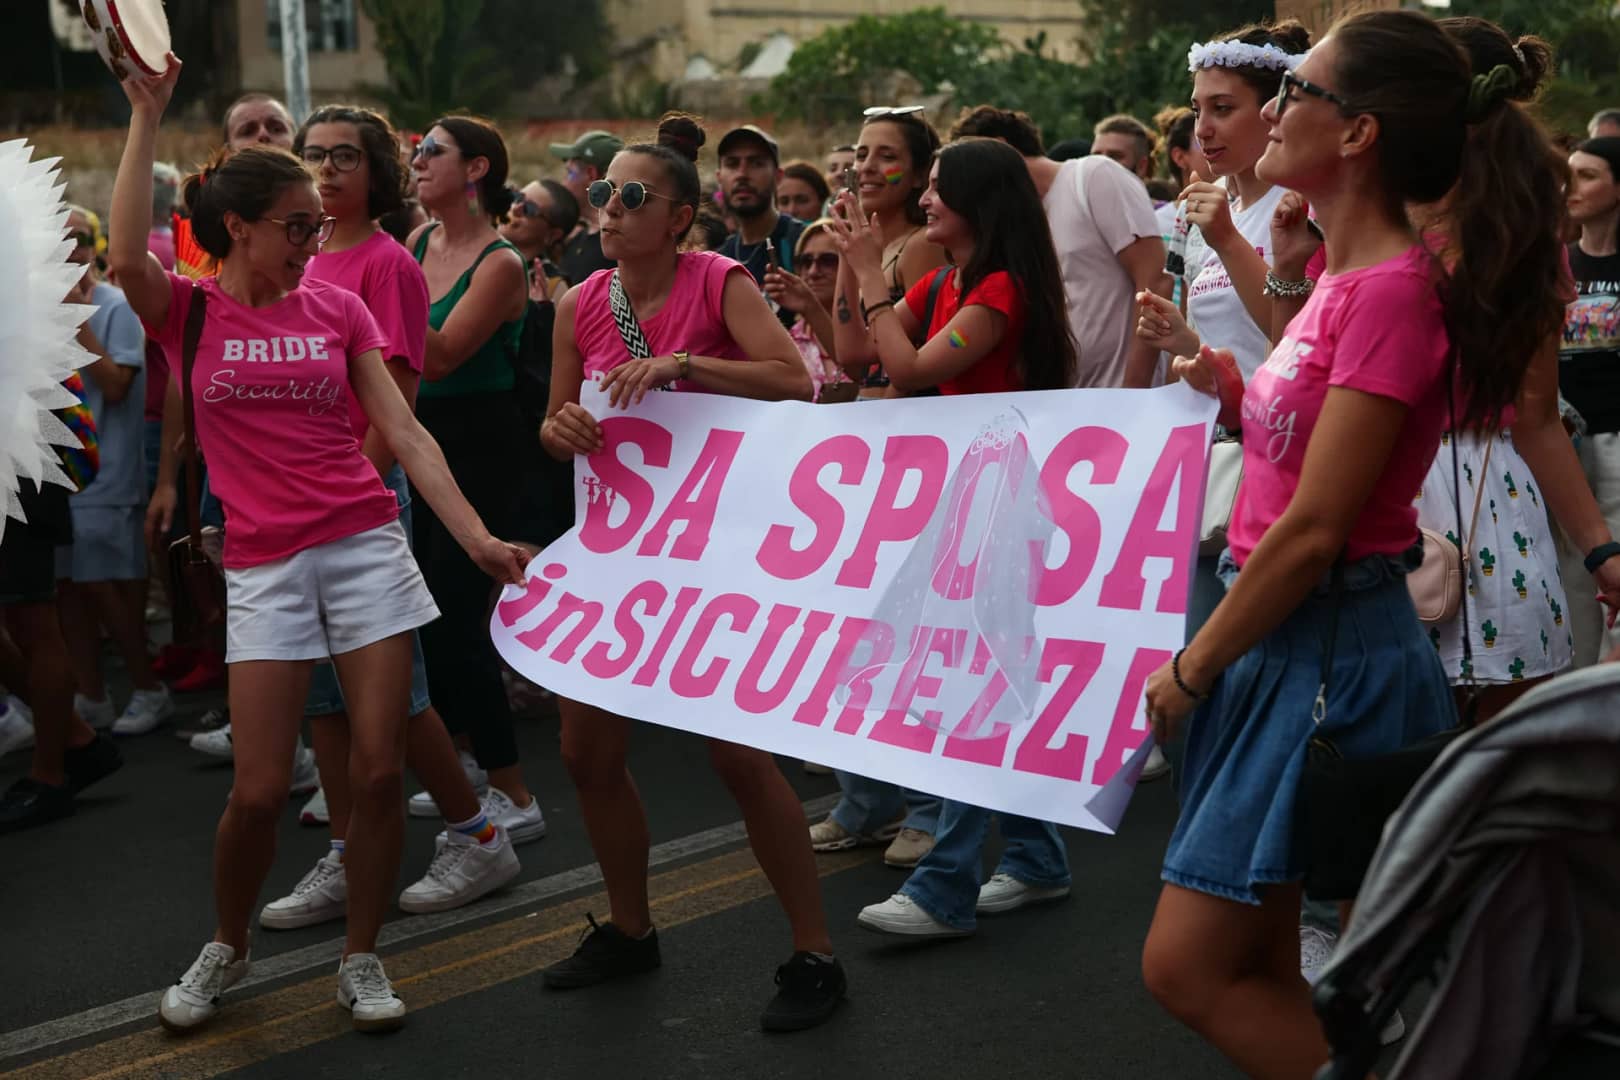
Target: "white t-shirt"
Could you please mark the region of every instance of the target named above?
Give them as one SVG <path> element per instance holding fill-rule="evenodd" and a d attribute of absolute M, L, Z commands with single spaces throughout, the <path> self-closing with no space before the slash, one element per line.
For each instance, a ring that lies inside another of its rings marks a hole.
<path fill-rule="evenodd" d="M 1189 228 L 1185 254 L 1188 321 L 1204 345 L 1231 349 L 1247 383 L 1271 352 L 1270 327 L 1259 327 L 1249 315 L 1218 256 L 1208 247 L 1198 227 Z M 1231 212 L 1236 229 L 1270 266 L 1270 227 L 1272 216 L 1286 189 L 1275 185 L 1251 205 Z"/>
<path fill-rule="evenodd" d="M 1134 283 L 1118 260 L 1119 253 L 1141 238 L 1160 235 L 1152 203 L 1139 178 L 1109 158 L 1096 155 L 1063 162 L 1044 202 L 1064 284 L 1069 321 L 1079 352 L 1079 387 L 1122 387 L 1127 351 L 1134 338 Z"/>

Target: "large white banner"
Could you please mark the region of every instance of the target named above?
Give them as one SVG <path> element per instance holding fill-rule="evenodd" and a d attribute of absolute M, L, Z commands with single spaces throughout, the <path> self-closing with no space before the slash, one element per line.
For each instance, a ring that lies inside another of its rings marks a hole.
<path fill-rule="evenodd" d="M 1180 646 L 1199 529 L 1215 403 L 1182 385 L 1148 391 L 1088 390 L 927 398 L 835 406 L 754 402 L 723 396 L 654 393 L 628 411 L 609 410 L 604 396 L 587 386 L 581 402 L 602 424 L 605 448 L 576 467 L 576 527 L 532 561 L 526 588 L 508 586 L 490 620 L 498 651 L 524 676 L 562 695 L 629 716 L 798 757 L 995 809 L 1110 832 L 1117 826 L 1146 750 L 1143 681 Z"/>

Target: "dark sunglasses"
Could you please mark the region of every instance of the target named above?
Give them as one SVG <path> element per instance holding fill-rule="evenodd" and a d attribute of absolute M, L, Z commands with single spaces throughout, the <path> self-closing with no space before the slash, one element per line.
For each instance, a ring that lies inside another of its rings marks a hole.
<path fill-rule="evenodd" d="M 364 151 L 350 144 L 340 144 L 330 148 L 306 144 L 301 153 L 301 158 L 308 165 L 319 169 L 329 157 L 335 170 L 341 172 L 350 172 L 356 170 L 364 159 Z"/>
<path fill-rule="evenodd" d="M 1292 99 L 1290 92 L 1292 88 L 1335 104 L 1341 109 L 1349 109 L 1349 103 L 1345 98 L 1325 88 L 1295 76 L 1292 72 L 1283 71 L 1276 101 L 1276 114 L 1280 120 Z"/>
<path fill-rule="evenodd" d="M 412 160 L 431 159 L 448 152 L 451 148 L 445 144 L 439 143 L 433 136 L 429 135 L 422 138 L 414 151 Z"/>
<path fill-rule="evenodd" d="M 912 105 L 908 106 L 875 106 L 867 108 L 863 111 L 863 117 L 869 120 L 892 116 L 904 116 L 917 114 L 925 112 L 925 106 L 919 105 Z"/>
<path fill-rule="evenodd" d="M 519 216 L 530 219 L 542 217 L 545 211 L 540 205 L 530 200 L 522 194 L 515 193 L 512 204 L 509 210 L 509 215 Z"/>
<path fill-rule="evenodd" d="M 624 209 L 629 212 L 639 210 L 645 203 L 647 196 L 674 201 L 669 197 L 652 190 L 640 181 L 629 181 L 618 187 L 612 181 L 601 179 L 592 182 L 587 189 L 587 200 L 592 207 L 599 210 L 606 207 L 616 192 Z"/>
<path fill-rule="evenodd" d="M 841 258 L 838 252 L 823 252 L 815 254 L 800 255 L 797 260 L 801 269 L 807 271 L 812 268 L 817 268 L 829 272 L 835 272 L 840 268 Z"/>
<path fill-rule="evenodd" d="M 289 243 L 297 248 L 305 245 L 312 236 L 317 238 L 319 244 L 323 244 L 329 240 L 334 230 L 337 218 L 330 216 L 323 216 L 317 222 L 306 219 L 282 219 L 266 218 L 262 220 L 283 226 Z"/>

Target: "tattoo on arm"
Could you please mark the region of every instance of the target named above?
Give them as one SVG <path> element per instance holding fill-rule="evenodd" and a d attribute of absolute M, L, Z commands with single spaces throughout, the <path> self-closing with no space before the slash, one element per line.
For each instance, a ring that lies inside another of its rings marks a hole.
<path fill-rule="evenodd" d="M 852 314 L 848 298 L 847 292 L 842 292 L 839 296 L 837 304 L 837 316 L 840 323 L 845 324 L 851 322 Z"/>

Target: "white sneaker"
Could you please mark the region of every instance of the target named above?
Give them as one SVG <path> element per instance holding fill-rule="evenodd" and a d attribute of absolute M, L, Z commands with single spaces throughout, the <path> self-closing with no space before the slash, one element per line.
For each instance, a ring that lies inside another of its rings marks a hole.
<path fill-rule="evenodd" d="M 358 1030 L 374 1032 L 395 1030 L 403 1025 L 407 1010 L 403 1001 L 395 993 L 376 954 L 350 954 L 340 962 L 337 1002 L 351 1012 L 354 1027 Z"/>
<path fill-rule="evenodd" d="M 267 929 L 294 929 L 342 918 L 346 913 L 347 885 L 344 865 L 337 851 L 329 851 L 297 884 L 288 896 L 269 902 L 260 913 L 260 925 Z"/>
<path fill-rule="evenodd" d="M 1171 766 L 1159 746 L 1155 744 L 1152 748 L 1139 777 L 1139 783 L 1148 783 L 1159 779 L 1169 774 L 1171 770 Z"/>
<path fill-rule="evenodd" d="M 147 734 L 157 728 L 160 723 L 173 715 L 174 707 L 168 688 L 161 686 L 156 690 L 135 690 L 126 708 L 112 726 L 112 734 L 120 736 L 137 736 Z"/>
<path fill-rule="evenodd" d="M 307 826 L 324 826 L 330 824 L 330 816 L 326 799 L 324 788 L 318 788 L 300 810 L 300 824 Z"/>
<path fill-rule="evenodd" d="M 481 810 L 491 823 L 509 834 L 513 844 L 522 844 L 541 839 L 546 835 L 547 827 L 536 797 L 531 794 L 529 806 L 519 809 L 504 792 L 492 786 L 480 801 Z M 448 839 L 449 829 L 440 832 L 436 838 L 437 848 L 442 849 Z"/>
<path fill-rule="evenodd" d="M 478 766 L 476 759 L 472 754 L 466 751 L 459 751 L 460 761 L 468 780 L 477 795 L 481 798 L 489 791 L 488 773 Z M 409 816 L 423 818 L 437 818 L 441 816 L 435 801 L 428 792 L 424 791 L 412 796 L 408 801 L 407 811 Z"/>
<path fill-rule="evenodd" d="M 897 893 L 884 902 L 863 908 L 857 918 L 859 925 L 878 932 L 925 938 L 966 937 L 972 931 L 956 929 L 934 918 L 918 906 L 906 895 Z"/>
<path fill-rule="evenodd" d="M 117 718 L 110 696 L 97 702 L 81 694 L 75 693 L 73 701 L 74 710 L 81 719 L 96 730 L 105 730 L 113 726 Z"/>
<path fill-rule="evenodd" d="M 24 703 L 12 695 L 0 700 L 0 758 L 14 751 L 33 747 L 35 735 L 31 714 Z"/>
<path fill-rule="evenodd" d="M 431 862 L 424 877 L 406 889 L 399 898 L 399 907 L 406 912 L 420 914 L 450 910 L 461 907 L 505 885 L 518 875 L 521 868 L 513 847 L 513 842 L 506 830 L 497 826 L 495 842 L 488 847 L 461 833 L 454 833 L 442 845 Z"/>
<path fill-rule="evenodd" d="M 1049 902 L 1067 898 L 1070 893 L 1070 886 L 1037 886 L 1026 883 L 1008 874 L 996 873 L 980 888 L 975 910 L 982 914 L 997 914 L 1010 912 L 1031 904 Z"/>
<path fill-rule="evenodd" d="M 205 1023 L 217 1011 L 221 995 L 249 972 L 250 964 L 247 955 L 237 961 L 234 948 L 216 942 L 209 942 L 177 983 L 166 990 L 160 1002 L 159 1017 L 164 1028 L 178 1033 L 189 1031 Z"/>
<path fill-rule="evenodd" d="M 1309 985 L 1314 986 L 1337 948 L 1338 936 L 1331 932 L 1312 925 L 1300 924 L 1299 929 L 1301 973 Z"/>
<path fill-rule="evenodd" d="M 321 785 L 314 752 L 304 746 L 301 737 L 295 747 L 292 779 L 289 791 L 294 798 L 309 795 L 318 790 Z"/>
<path fill-rule="evenodd" d="M 193 736 L 189 744 L 192 749 L 209 757 L 227 761 L 233 760 L 234 754 L 231 733 L 231 725 L 227 723 L 216 730 L 201 732 Z"/>
<path fill-rule="evenodd" d="M 1402 1014 L 1397 1009 L 1380 1032 L 1380 1042 L 1381 1046 L 1387 1047 L 1401 1040 L 1406 1033 L 1406 1028 Z"/>

